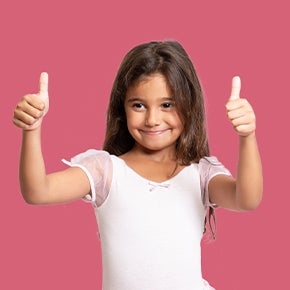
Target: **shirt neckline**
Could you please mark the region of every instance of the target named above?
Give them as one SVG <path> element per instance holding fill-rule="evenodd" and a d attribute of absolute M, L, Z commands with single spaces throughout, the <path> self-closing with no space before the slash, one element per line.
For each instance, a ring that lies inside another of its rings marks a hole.
<path fill-rule="evenodd" d="M 158 182 L 151 179 L 149 179 L 141 175 L 132 168 L 121 158 L 115 155 L 110 155 L 113 157 L 118 160 L 128 169 L 135 175 L 140 179 L 141 179 L 147 182 L 157 185 L 165 185 L 171 182 L 178 177 L 183 174 L 183 172 L 187 170 L 195 164 L 193 163 L 189 164 L 191 165 L 186 166 L 182 169 L 175 175 L 170 178 L 165 180 L 161 182 Z"/>

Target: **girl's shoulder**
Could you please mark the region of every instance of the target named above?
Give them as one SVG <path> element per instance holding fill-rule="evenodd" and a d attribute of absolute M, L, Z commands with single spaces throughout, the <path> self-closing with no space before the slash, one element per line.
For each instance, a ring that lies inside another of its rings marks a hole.
<path fill-rule="evenodd" d="M 101 178 L 107 178 L 107 176 L 111 176 L 112 172 L 112 156 L 108 152 L 103 150 L 90 149 L 86 151 L 81 153 L 80 153 L 70 159 L 69 165 L 73 167 L 78 167 L 82 169 L 86 172 L 88 176 L 91 175 L 94 180 L 97 180 Z"/>
<path fill-rule="evenodd" d="M 218 159 L 216 156 L 205 156 L 200 159 L 198 164 L 200 165 L 198 166 L 223 166 L 223 165 Z"/>
<path fill-rule="evenodd" d="M 205 157 L 201 158 L 198 164 L 198 169 L 201 177 L 206 177 L 206 179 L 210 179 L 215 176 L 219 174 L 225 174 L 230 176 L 231 174 L 229 170 L 219 161 L 217 157 L 213 156 L 203 156 Z"/>
<path fill-rule="evenodd" d="M 87 151 L 80 153 L 71 158 L 71 162 L 73 163 L 77 163 L 85 161 L 89 162 L 94 160 L 95 161 L 97 160 L 101 162 L 104 161 L 106 161 L 110 159 L 110 155 L 107 151 L 94 149 L 88 149 Z"/>

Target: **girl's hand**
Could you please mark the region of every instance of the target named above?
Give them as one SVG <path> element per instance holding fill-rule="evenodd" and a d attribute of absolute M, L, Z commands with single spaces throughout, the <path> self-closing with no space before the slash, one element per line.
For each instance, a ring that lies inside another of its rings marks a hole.
<path fill-rule="evenodd" d="M 256 125 L 256 121 L 255 114 L 251 106 L 247 100 L 240 97 L 241 82 L 240 78 L 236 76 L 232 80 L 232 88 L 231 95 L 226 105 L 227 115 L 234 128 L 238 134 L 238 135 L 242 137 L 246 137 L 255 133 Z"/>
<path fill-rule="evenodd" d="M 28 94 L 24 96 L 18 104 L 14 111 L 13 123 L 18 127 L 24 130 L 34 130 L 40 127 L 43 118 L 47 112 L 49 108 L 48 83 L 48 74 L 44 72 L 40 74 L 39 87 L 39 92 L 36 94 Z"/>

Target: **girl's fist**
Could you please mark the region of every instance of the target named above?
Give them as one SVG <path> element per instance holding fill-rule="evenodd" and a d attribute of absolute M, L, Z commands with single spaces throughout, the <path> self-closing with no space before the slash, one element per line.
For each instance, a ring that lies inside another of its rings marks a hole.
<path fill-rule="evenodd" d="M 47 112 L 49 108 L 48 84 L 48 74 L 44 72 L 40 74 L 39 87 L 39 92 L 36 94 L 28 94 L 23 97 L 17 105 L 14 111 L 13 122 L 16 126 L 24 130 L 33 130 L 39 127 L 41 123 L 43 118 Z"/>

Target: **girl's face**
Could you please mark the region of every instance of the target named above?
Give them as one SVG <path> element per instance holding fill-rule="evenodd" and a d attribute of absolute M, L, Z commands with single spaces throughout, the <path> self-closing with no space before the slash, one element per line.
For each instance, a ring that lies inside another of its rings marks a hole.
<path fill-rule="evenodd" d="M 175 144 L 181 133 L 183 128 L 183 125 L 176 110 L 175 104 L 172 95 L 171 91 L 163 75 L 161 74 L 154 74 L 147 77 L 128 89 L 125 100 L 125 108 L 128 130 L 136 142 L 142 147 L 150 151 L 175 150 Z"/>

